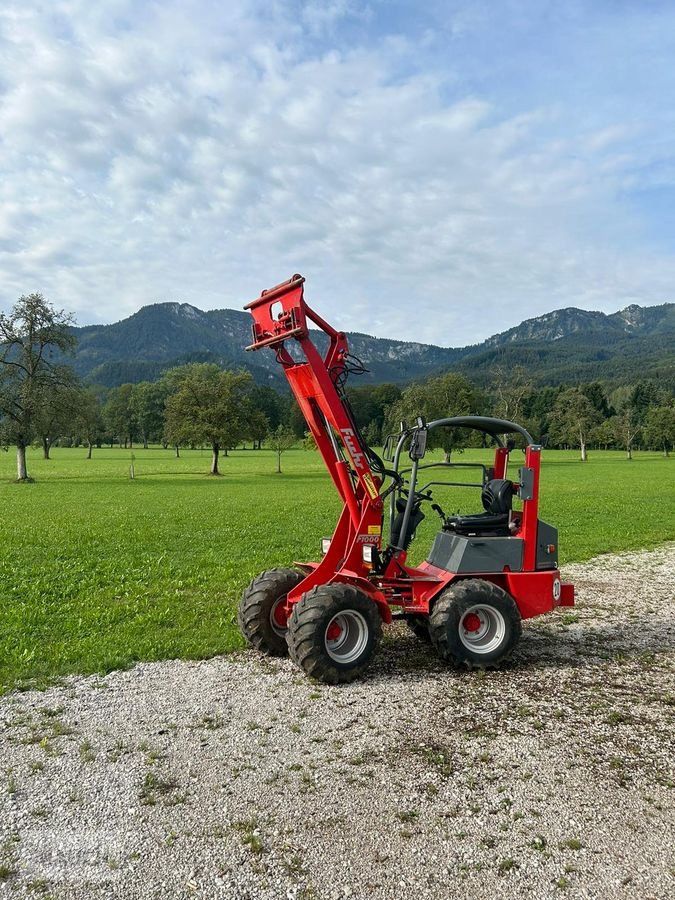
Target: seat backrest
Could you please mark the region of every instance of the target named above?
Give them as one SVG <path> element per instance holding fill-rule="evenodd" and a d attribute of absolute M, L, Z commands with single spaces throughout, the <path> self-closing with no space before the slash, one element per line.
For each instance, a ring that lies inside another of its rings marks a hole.
<path fill-rule="evenodd" d="M 487 513 L 494 515 L 501 515 L 509 513 L 512 507 L 513 489 L 513 484 L 510 480 L 502 479 L 493 479 L 485 483 L 482 493 L 482 504 Z"/>

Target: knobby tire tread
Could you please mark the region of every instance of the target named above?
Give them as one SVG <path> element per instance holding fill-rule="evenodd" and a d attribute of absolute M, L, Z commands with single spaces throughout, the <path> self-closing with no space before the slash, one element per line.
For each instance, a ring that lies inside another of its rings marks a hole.
<path fill-rule="evenodd" d="M 360 677 L 367 668 L 380 640 L 382 629 L 381 616 L 374 602 L 356 587 L 343 583 L 313 586 L 294 606 L 291 614 L 287 636 L 290 657 L 309 676 L 329 684 L 348 683 Z M 369 650 L 363 662 L 348 668 L 343 668 L 328 657 L 325 647 L 323 621 L 331 617 L 333 607 L 337 614 L 341 608 L 353 609 L 363 614 L 370 628 L 370 643 Z"/>
<path fill-rule="evenodd" d="M 463 579 L 456 582 L 444 591 L 435 603 L 429 618 L 429 628 L 432 644 L 441 658 L 455 668 L 482 669 L 497 669 L 510 658 L 518 643 L 522 634 L 522 621 L 517 607 L 511 596 L 499 586 L 491 582 L 480 579 Z M 509 633 L 505 643 L 508 644 L 503 653 L 493 660 L 482 660 L 469 657 L 463 647 L 459 652 L 454 652 L 449 643 L 448 626 L 458 610 L 458 623 L 461 618 L 463 606 L 467 608 L 476 603 L 493 603 L 504 615 Z"/>
<path fill-rule="evenodd" d="M 238 624 L 241 632 L 250 645 L 265 655 L 282 657 L 287 655 L 288 651 L 285 638 L 273 631 L 269 619 L 270 609 L 278 598 L 286 594 L 300 583 L 305 576 L 297 570 L 279 567 L 267 570 L 258 575 L 243 592 L 238 609 Z"/>

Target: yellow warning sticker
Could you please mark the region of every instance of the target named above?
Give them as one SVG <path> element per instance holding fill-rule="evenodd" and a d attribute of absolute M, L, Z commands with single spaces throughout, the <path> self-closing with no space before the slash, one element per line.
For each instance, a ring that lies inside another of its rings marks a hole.
<path fill-rule="evenodd" d="M 362 477 L 365 484 L 367 490 L 371 498 L 375 499 L 379 496 L 379 492 L 370 474 L 366 473 Z"/>
<path fill-rule="evenodd" d="M 380 535 L 381 533 L 381 526 L 377 525 L 369 525 L 368 528 L 368 534 L 371 535 Z"/>

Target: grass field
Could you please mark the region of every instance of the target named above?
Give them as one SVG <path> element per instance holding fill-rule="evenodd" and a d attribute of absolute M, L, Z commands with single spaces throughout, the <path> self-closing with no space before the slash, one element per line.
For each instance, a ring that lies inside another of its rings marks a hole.
<path fill-rule="evenodd" d="M 170 450 L 134 450 L 136 478 L 129 480 L 130 452 L 115 448 L 94 451 L 94 459 L 86 461 L 84 449 L 56 449 L 50 461 L 43 461 L 36 450 L 29 454 L 29 469 L 36 483 L 13 484 L 14 454 L 0 454 L 0 501 L 3 515 L 0 542 L 0 691 L 14 685 L 37 684 L 64 673 L 105 671 L 137 661 L 177 657 L 205 657 L 242 646 L 235 624 L 236 603 L 243 587 L 262 568 L 316 557 L 321 536 L 330 535 L 339 510 L 339 502 L 317 454 L 297 449 L 283 455 L 284 474 L 277 476 L 271 451 L 237 451 L 222 461 L 222 478 L 207 477 L 209 452 L 184 451 L 178 460 Z M 578 462 L 576 453 L 547 451 L 544 458 L 541 516 L 560 528 L 562 565 L 603 553 L 650 546 L 675 538 L 673 499 L 675 460 L 640 452 L 628 463 L 619 452 L 593 453 L 585 465 Z M 431 511 L 416 540 L 413 557 L 422 558 L 438 523 Z M 462 454 L 461 461 L 488 461 L 487 453 L 474 450 Z M 478 495 L 465 491 L 467 512 L 480 510 Z M 444 506 L 448 512 L 457 508 L 454 494 Z"/>

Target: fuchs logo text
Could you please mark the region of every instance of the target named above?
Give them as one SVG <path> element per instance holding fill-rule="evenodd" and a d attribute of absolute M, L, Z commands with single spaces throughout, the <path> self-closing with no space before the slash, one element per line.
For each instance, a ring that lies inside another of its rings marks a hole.
<path fill-rule="evenodd" d="M 364 455 L 358 448 L 355 442 L 353 429 L 348 428 L 343 428 L 341 431 L 345 445 L 355 465 L 358 469 L 364 469 Z"/>

